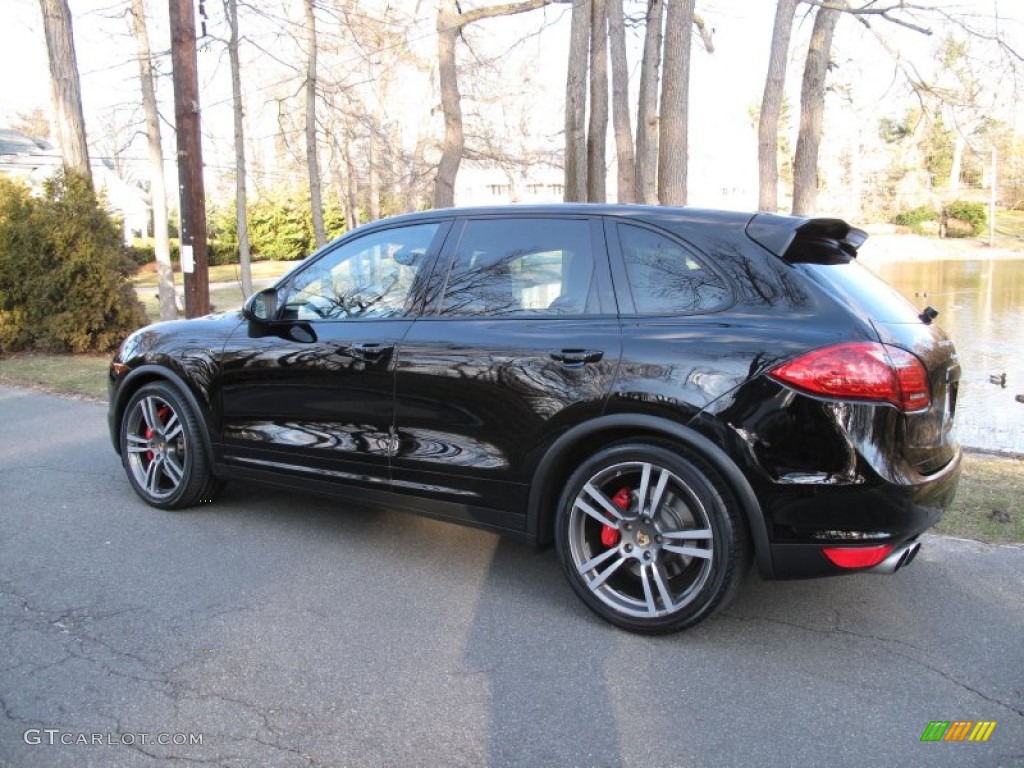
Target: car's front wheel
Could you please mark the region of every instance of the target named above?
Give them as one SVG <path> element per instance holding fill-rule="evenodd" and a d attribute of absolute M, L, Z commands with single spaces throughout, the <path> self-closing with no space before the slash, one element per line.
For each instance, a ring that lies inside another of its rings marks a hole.
<path fill-rule="evenodd" d="M 586 460 L 571 476 L 560 501 L 555 532 L 557 550 L 569 582 L 587 606 L 607 621 L 630 630 L 655 633 L 684 629 L 702 620 L 730 599 L 736 589 L 748 558 L 747 538 L 742 519 L 729 490 L 707 462 L 675 445 L 657 442 L 630 442 L 614 444 Z"/>
<path fill-rule="evenodd" d="M 149 504 L 160 508 L 175 509 L 210 500 L 220 490 L 221 484 L 212 474 L 196 418 L 185 401 L 170 384 L 155 382 L 143 386 L 133 395 L 124 411 L 120 427 L 120 442 L 122 461 L 134 490 Z"/>

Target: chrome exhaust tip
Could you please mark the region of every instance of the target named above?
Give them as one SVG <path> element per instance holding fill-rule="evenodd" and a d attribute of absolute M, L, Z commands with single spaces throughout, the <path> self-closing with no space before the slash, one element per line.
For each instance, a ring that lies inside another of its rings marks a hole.
<path fill-rule="evenodd" d="M 892 553 L 877 565 L 867 570 L 867 572 L 889 574 L 894 573 L 901 568 L 909 564 L 917 555 L 921 547 L 920 541 L 912 540 L 894 549 Z"/>

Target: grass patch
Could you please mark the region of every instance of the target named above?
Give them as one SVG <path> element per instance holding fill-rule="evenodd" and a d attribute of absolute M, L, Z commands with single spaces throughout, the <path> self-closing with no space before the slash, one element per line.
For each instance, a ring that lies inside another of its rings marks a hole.
<path fill-rule="evenodd" d="M 239 286 L 224 287 L 210 290 L 210 302 L 215 312 L 227 311 L 241 308 L 244 302 L 243 294 Z M 139 289 L 136 285 L 136 293 L 146 312 L 150 322 L 156 322 L 160 318 L 159 299 L 156 287 Z M 182 319 L 184 314 L 179 314 Z"/>
<path fill-rule="evenodd" d="M 996 216 L 995 233 L 1000 236 L 1024 238 L 1024 211 L 997 211 Z"/>
<path fill-rule="evenodd" d="M 1024 543 L 1024 507 L 1020 504 L 1024 494 L 1024 459 L 1001 457 L 982 454 L 966 454 L 956 498 L 935 530 L 940 533 L 994 543 Z"/>
<path fill-rule="evenodd" d="M 112 354 L 92 355 L 51 355 L 24 353 L 0 359 L 0 382 L 58 393 L 85 396 L 105 401 L 107 397 L 107 373 Z"/>
<path fill-rule="evenodd" d="M 251 263 L 251 273 L 254 280 L 278 278 L 297 265 L 299 261 L 260 261 Z M 236 284 L 240 282 L 240 267 L 236 264 L 226 264 L 228 265 L 211 266 L 208 271 L 210 283 L 221 282 L 232 282 Z M 150 263 L 141 268 L 131 279 L 137 288 L 151 288 L 156 290 L 158 283 L 158 277 L 155 263 Z M 182 285 L 182 278 L 179 265 L 175 263 L 175 285 L 180 289 Z"/>
<path fill-rule="evenodd" d="M 244 300 L 239 281 L 238 265 L 233 264 L 209 267 L 209 283 L 231 283 L 230 286 L 210 289 L 210 302 L 216 311 L 227 311 L 241 308 Z M 160 317 L 156 269 L 155 264 L 148 264 L 130 279 L 150 321 L 155 323 Z M 275 280 L 289 271 L 299 263 L 295 261 L 261 261 L 252 263 L 252 280 Z M 175 271 L 175 287 L 180 295 L 183 291 L 183 282 L 181 272 Z"/>

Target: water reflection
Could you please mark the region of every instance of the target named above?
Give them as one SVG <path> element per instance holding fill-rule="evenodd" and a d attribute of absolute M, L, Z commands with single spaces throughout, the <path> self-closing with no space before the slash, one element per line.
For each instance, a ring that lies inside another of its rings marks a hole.
<path fill-rule="evenodd" d="M 1024 452 L 1024 404 L 1016 401 L 1014 396 L 1024 394 L 1024 260 L 939 261 L 905 262 L 867 265 L 874 271 L 897 288 L 918 307 L 932 306 L 941 313 L 936 321 L 954 340 L 959 352 L 963 371 L 957 413 L 957 429 L 961 442 L 966 446 Z"/>

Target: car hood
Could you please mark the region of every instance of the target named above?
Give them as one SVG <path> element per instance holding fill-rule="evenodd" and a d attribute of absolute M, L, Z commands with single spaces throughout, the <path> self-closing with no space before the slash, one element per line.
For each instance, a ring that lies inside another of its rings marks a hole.
<path fill-rule="evenodd" d="M 136 365 L 161 359 L 199 354 L 212 357 L 219 354 L 228 338 L 244 320 L 240 310 L 208 315 L 195 319 L 158 322 L 145 327 L 130 336 L 123 344 L 116 358 L 119 362 Z"/>

